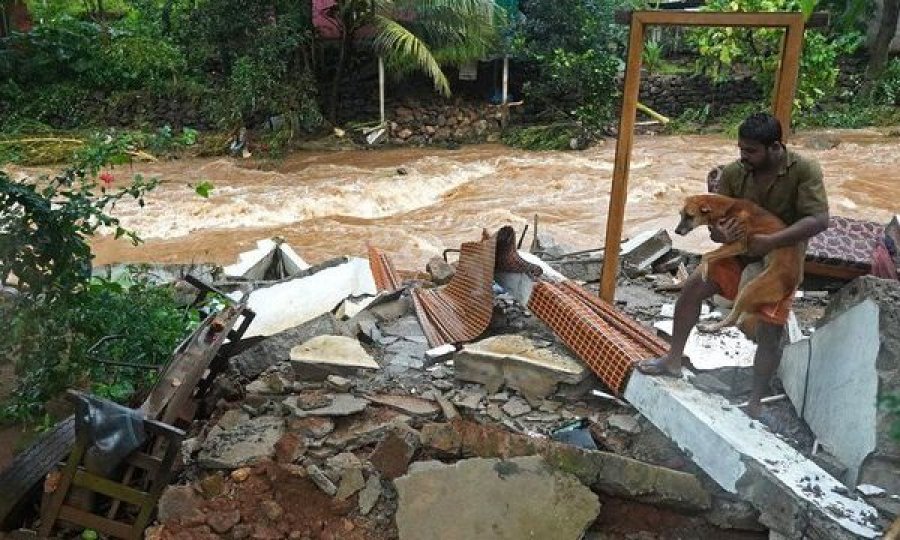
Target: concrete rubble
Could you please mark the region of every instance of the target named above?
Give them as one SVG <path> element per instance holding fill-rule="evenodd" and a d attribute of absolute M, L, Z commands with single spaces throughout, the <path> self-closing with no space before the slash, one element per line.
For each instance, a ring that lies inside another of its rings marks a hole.
<path fill-rule="evenodd" d="M 416 463 L 409 473 L 395 481 L 399 498 L 396 520 L 400 540 L 431 538 L 446 540 L 465 540 L 477 538 L 515 539 L 528 538 L 553 538 L 561 540 L 578 540 L 597 516 L 601 506 L 596 495 L 572 476 L 549 467 L 538 455 L 507 460 L 478 458 L 459 461 L 450 465 L 433 461 Z"/>
<path fill-rule="evenodd" d="M 816 294 L 797 299 L 798 335 L 813 335 L 788 347 L 781 377 L 789 399 L 771 404 L 796 427 L 778 436 L 740 411 L 751 373 L 753 345 L 739 334 L 692 335 L 688 353 L 700 373 L 678 380 L 631 374 L 623 395 L 605 386 L 527 307 L 536 280 L 520 273 L 497 273 L 492 324 L 480 339 L 431 350 L 405 290 L 378 295 L 366 260 L 346 258 L 304 269 L 291 251 L 279 256 L 297 266 L 285 280 L 254 290 L 258 322 L 204 397 L 208 419 L 192 424 L 182 467 L 160 501 L 158 519 L 146 538 L 237 538 L 342 539 L 669 538 L 674 530 L 682 537 L 724 538 L 728 529 L 745 538 L 845 539 L 877 537 L 899 511 L 895 445 L 884 438 L 889 418 L 872 407 L 850 406 L 852 394 L 877 397 L 878 388 L 897 389 L 896 306 L 871 302 L 867 281 L 838 295 L 815 332 L 813 327 L 828 299 Z M 670 318 L 660 311 L 677 296 L 653 289 L 678 267 L 658 268 L 689 259 L 673 251 L 666 231 L 649 231 L 622 245 L 627 274 L 616 298 L 620 309 L 647 329 Z M 806 377 L 810 345 L 827 360 L 847 357 L 829 335 L 851 332 L 863 325 L 861 338 L 845 342 L 861 360 L 820 374 L 858 382 L 845 367 L 867 372 L 864 387 L 809 383 L 800 395 L 796 381 Z M 263 242 L 226 274 L 253 269 L 285 244 Z M 454 267 L 432 258 L 423 277 L 435 285 L 450 279 Z M 561 283 L 568 278 L 535 255 L 520 251 L 521 258 L 542 268 L 541 280 Z M 845 457 L 839 438 L 829 438 L 839 425 L 868 453 Z M 812 408 L 832 398 L 844 424 L 827 423 Z M 835 459 L 847 467 L 846 486 L 816 464 Z M 548 259 L 566 253 L 546 237 L 540 243 Z M 792 411 L 791 403 L 804 415 L 809 427 Z M 817 456 L 812 456 L 812 439 L 819 439 Z"/>

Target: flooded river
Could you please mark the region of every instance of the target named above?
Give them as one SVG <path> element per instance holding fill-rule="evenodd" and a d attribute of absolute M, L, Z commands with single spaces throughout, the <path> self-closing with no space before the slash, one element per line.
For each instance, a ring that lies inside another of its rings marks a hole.
<path fill-rule="evenodd" d="M 368 241 L 392 253 L 400 268 L 422 268 L 427 259 L 464 241 L 478 238 L 482 227 L 492 231 L 508 223 L 520 230 L 538 214 L 541 228 L 575 249 L 602 246 L 614 155 L 613 141 L 583 152 L 528 152 L 497 145 L 467 146 L 457 150 L 431 148 L 293 153 L 274 168 L 263 169 L 255 161 L 225 158 L 191 159 L 134 166 L 133 172 L 162 178 L 163 184 L 149 196 L 143 209 L 134 204 L 121 204 L 114 210 L 126 227 L 136 229 L 146 242 L 138 247 L 103 237 L 94 242 L 98 263 L 151 261 L 231 263 L 239 252 L 252 247 L 257 238 L 282 236 L 307 260 L 314 263 L 340 254 L 363 255 Z M 705 190 L 705 175 L 712 166 L 734 159 L 737 153 L 735 141 L 721 136 L 641 136 L 635 142 L 625 228 L 626 235 L 651 227 L 674 227 L 682 198 Z M 797 143 L 796 149 L 821 161 L 833 214 L 885 222 L 900 209 L 900 139 L 872 130 L 828 132 L 842 141 L 836 149 L 810 150 Z M 709 247 L 705 232 L 698 231 L 676 241 L 677 246 L 697 250 Z M 210 199 L 199 198 L 188 185 L 207 180 L 215 186 Z M 114 171 L 122 179 L 131 173 L 127 168 Z M 813 135 L 799 134 L 798 143 Z"/>

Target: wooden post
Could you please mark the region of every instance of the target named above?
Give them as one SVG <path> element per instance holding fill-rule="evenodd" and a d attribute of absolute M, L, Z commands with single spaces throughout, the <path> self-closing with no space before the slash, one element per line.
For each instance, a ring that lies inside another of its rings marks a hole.
<path fill-rule="evenodd" d="M 379 55 L 378 62 L 379 90 L 380 112 L 380 122 L 381 126 L 384 126 L 386 121 L 385 108 L 385 78 L 383 58 Z"/>
<path fill-rule="evenodd" d="M 600 296 L 604 299 L 613 302 L 619 263 L 619 252 L 624 218 L 633 135 L 639 89 L 641 62 L 643 43 L 644 25 L 639 14 L 634 13 L 631 18 L 630 33 L 620 121 L 618 133 L 610 199 L 607 221 L 605 248 L 601 277 Z"/>
<path fill-rule="evenodd" d="M 774 98 L 774 114 L 782 124 L 784 142 L 788 140 L 791 130 L 791 114 L 793 102 L 796 93 L 802 49 L 804 29 L 802 14 L 797 13 L 795 20 L 786 28 L 782 43 L 782 50 Z"/>

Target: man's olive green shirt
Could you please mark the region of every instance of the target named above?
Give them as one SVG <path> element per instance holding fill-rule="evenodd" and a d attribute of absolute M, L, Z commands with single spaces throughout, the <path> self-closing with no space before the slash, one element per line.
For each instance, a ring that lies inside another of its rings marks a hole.
<path fill-rule="evenodd" d="M 718 192 L 722 195 L 750 200 L 773 213 L 789 226 L 805 217 L 828 212 L 828 205 L 821 167 L 815 160 L 801 156 L 787 149 L 776 178 L 765 192 L 761 192 L 754 181 L 752 171 L 746 169 L 742 163 L 738 160 L 726 166 L 723 170 Z"/>

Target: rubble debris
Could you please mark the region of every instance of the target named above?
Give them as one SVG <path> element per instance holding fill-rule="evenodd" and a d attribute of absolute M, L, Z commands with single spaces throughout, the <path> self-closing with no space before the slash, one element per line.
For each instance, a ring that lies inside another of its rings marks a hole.
<path fill-rule="evenodd" d="M 389 292 L 401 289 L 402 284 L 400 278 L 394 267 L 392 260 L 380 249 L 370 244 L 367 245 L 369 266 L 378 291 L 387 291 Z"/>
<path fill-rule="evenodd" d="M 900 305 L 900 282 L 864 276 L 848 284 L 832 298 L 816 330 L 810 338 L 786 347 L 779 372 L 785 391 L 817 437 L 848 469 L 844 479 L 848 484 L 871 483 L 882 485 L 894 494 L 900 492 L 900 479 L 896 473 L 895 455 L 900 454 L 900 444 L 890 436 L 890 418 L 878 411 L 878 399 L 900 390 Z"/>
<path fill-rule="evenodd" d="M 620 257 L 624 273 L 630 277 L 642 275 L 651 271 L 653 263 L 672 250 L 672 241 L 666 229 L 658 229 L 643 232 L 623 243 L 620 249 Z"/>
<path fill-rule="evenodd" d="M 337 488 L 334 484 L 316 464 L 309 464 L 306 469 L 309 478 L 314 482 L 316 486 L 329 496 L 334 496 L 337 492 Z"/>
<path fill-rule="evenodd" d="M 242 376 L 251 380 L 255 379 L 268 368 L 282 361 L 290 361 L 290 350 L 297 345 L 304 343 L 317 336 L 328 335 L 341 335 L 340 325 L 331 313 L 324 313 L 319 316 L 294 327 L 282 331 L 263 339 L 258 343 L 229 359 L 230 366 Z"/>
<path fill-rule="evenodd" d="M 595 282 L 599 280 L 603 262 L 603 256 L 592 256 L 590 252 L 580 252 L 576 255 L 572 255 L 566 254 L 559 258 L 548 261 L 549 266 L 564 276 L 569 279 L 587 283 L 591 282 Z"/>
<path fill-rule="evenodd" d="M 449 540 L 467 540 L 475 538 L 530 538 L 579 539 L 601 510 L 596 495 L 570 475 L 552 469 L 538 456 L 509 459 L 468 459 L 449 465 L 438 462 L 415 463 L 407 475 L 394 480 L 400 499 L 396 518 L 400 540 L 432 537 L 436 531 L 440 531 L 440 537 Z"/>
<path fill-rule="evenodd" d="M 428 400 L 411 396 L 403 396 L 383 394 L 367 395 L 366 398 L 371 402 L 389 407 L 414 417 L 433 418 L 440 412 L 440 407 L 434 403 Z"/>
<path fill-rule="evenodd" d="M 342 392 L 348 392 L 353 386 L 353 381 L 349 379 L 335 375 L 329 375 L 326 379 L 327 384 L 337 391 Z"/>
<path fill-rule="evenodd" d="M 238 255 L 238 261 L 223 268 L 224 275 L 228 278 L 241 278 L 251 280 L 272 280 L 284 278 L 310 268 L 309 264 L 304 260 L 283 240 L 277 238 L 257 240 L 255 249 L 243 252 Z"/>
<path fill-rule="evenodd" d="M 861 484 L 856 486 L 857 491 L 867 497 L 878 497 L 883 496 L 887 493 L 885 489 L 871 484 Z"/>
<path fill-rule="evenodd" d="M 341 336 L 322 335 L 314 337 L 302 344 L 294 347 L 290 350 L 290 360 L 297 378 L 305 380 L 325 380 L 328 375 L 345 375 L 357 369 L 379 370 L 380 366 L 363 348 L 357 340 Z"/>
<path fill-rule="evenodd" d="M 376 505 L 382 494 L 383 490 L 379 476 L 376 474 L 371 474 L 368 479 L 365 486 L 360 493 L 358 499 L 359 510 L 362 515 L 368 515 Z"/>
<path fill-rule="evenodd" d="M 367 260 L 358 258 L 343 258 L 336 264 L 310 268 L 307 272 L 313 273 L 252 291 L 249 296 L 248 307 L 256 312 L 256 316 L 247 330 L 246 337 L 261 336 L 269 336 L 301 324 L 330 311 L 347 297 L 365 295 L 375 295 L 377 292 Z"/>
<path fill-rule="evenodd" d="M 449 282 L 455 273 L 454 268 L 440 257 L 433 257 L 428 262 L 426 266 L 427 271 L 431 277 L 433 282 L 438 285 L 443 285 Z"/>
<path fill-rule="evenodd" d="M 340 393 L 336 394 L 316 395 L 317 398 L 326 398 L 323 402 L 312 404 L 312 408 L 304 408 L 303 396 L 294 395 L 287 398 L 281 403 L 290 411 L 291 415 L 297 418 L 314 417 L 332 417 L 353 415 L 366 409 L 368 401 L 350 394 Z"/>
<path fill-rule="evenodd" d="M 710 508 L 710 495 L 695 475 L 643 462 L 613 453 L 587 450 L 547 439 L 512 433 L 499 428 L 457 419 L 451 423 L 425 424 L 420 431 L 423 445 L 442 455 L 452 457 L 497 457 L 505 459 L 521 456 L 540 455 L 551 465 L 576 476 L 585 485 L 596 491 L 610 495 L 624 497 L 677 509 L 700 511 Z"/>
<path fill-rule="evenodd" d="M 641 429 L 639 422 L 633 415 L 619 414 L 613 414 L 606 419 L 609 426 L 629 434 L 635 434 L 640 433 Z"/>
<path fill-rule="evenodd" d="M 363 476 L 361 465 L 346 467 L 342 469 L 340 482 L 337 490 L 335 494 L 336 499 L 342 501 L 347 499 L 361 490 L 365 487 L 365 480 Z"/>
<path fill-rule="evenodd" d="M 415 339 L 418 336 L 410 336 L 410 338 L 400 338 L 384 347 L 384 360 L 387 366 L 394 366 L 402 370 L 411 369 L 422 370 L 425 366 L 425 354 L 428 347 L 427 343 L 421 342 Z"/>
<path fill-rule="evenodd" d="M 223 429 L 218 426 L 213 427 L 208 434 L 203 444 L 197 459 L 199 465 L 204 468 L 211 469 L 236 469 L 246 465 L 251 465 L 263 459 L 271 458 L 274 454 L 274 446 L 284 433 L 285 425 L 284 419 L 270 416 L 262 416 L 245 420 L 229 429 Z"/>
<path fill-rule="evenodd" d="M 452 344 L 445 344 L 438 347 L 432 348 L 425 351 L 425 357 L 428 361 L 428 364 L 434 364 L 449 359 L 457 351 L 457 347 Z"/>
<path fill-rule="evenodd" d="M 488 393 L 495 393 L 504 386 L 518 390 L 532 402 L 538 402 L 543 398 L 555 392 L 559 383 L 577 384 L 586 378 L 589 372 L 586 367 L 575 359 L 561 351 L 539 346 L 532 340 L 519 335 L 504 335 L 492 337 L 475 343 L 465 345 L 454 357 L 455 375 L 457 379 L 484 384 Z"/>
<path fill-rule="evenodd" d="M 165 489 L 160 497 L 157 507 L 158 517 L 159 521 L 183 521 L 196 519 L 200 512 L 199 508 L 203 502 L 203 498 L 191 485 L 170 485 Z"/>
<path fill-rule="evenodd" d="M 504 404 L 501 408 L 503 412 L 512 417 L 519 417 L 532 411 L 531 406 L 524 400 L 520 398 L 512 398 Z"/>
<path fill-rule="evenodd" d="M 691 455 L 691 459 L 725 490 L 746 499 L 761 512 L 761 521 L 772 530 L 792 538 L 808 534 L 832 538 L 858 537 L 873 538 L 879 534 L 872 524 L 877 516 L 875 509 L 864 503 L 831 491 L 841 484 L 812 462 L 719 396 L 700 391 L 685 381 L 644 375 L 636 370 L 631 376 L 624 395 L 642 414 Z"/>
<path fill-rule="evenodd" d="M 368 407 L 363 413 L 337 420 L 335 429 L 325 440 L 327 447 L 352 451 L 364 446 L 375 443 L 382 438 L 387 431 L 401 424 L 407 424 L 411 421 L 410 417 L 387 408 Z"/>
<path fill-rule="evenodd" d="M 385 479 L 392 480 L 406 474 L 408 467 L 420 445 L 420 436 L 418 432 L 406 426 L 401 425 L 387 432 L 386 436 L 378 443 L 370 456 L 369 460 L 375 468 Z"/>

